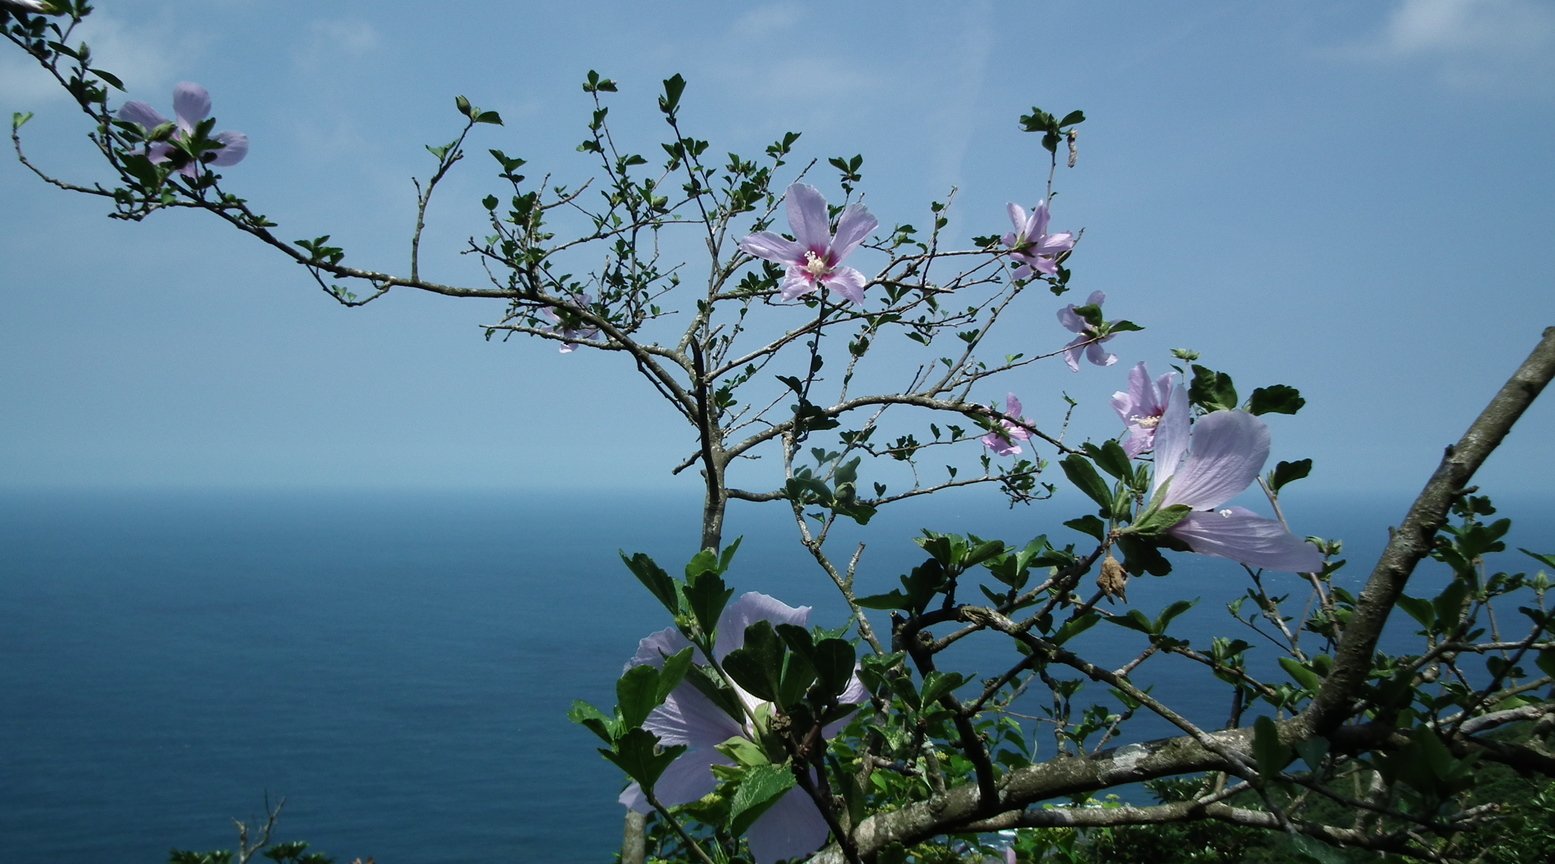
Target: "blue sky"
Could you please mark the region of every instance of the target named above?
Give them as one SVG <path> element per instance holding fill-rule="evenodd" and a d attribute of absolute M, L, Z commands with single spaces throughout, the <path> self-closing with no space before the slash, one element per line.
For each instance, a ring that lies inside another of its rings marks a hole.
<path fill-rule="evenodd" d="M 1087 231 L 1073 262 L 1077 292 L 1107 291 L 1109 312 L 1149 328 L 1113 341 L 1120 363 L 1073 374 L 1054 361 L 1010 378 L 1036 420 L 1056 418 L 1060 389 L 1080 400 L 1075 433 L 1101 438 L 1120 431 L 1106 401 L 1138 359 L 1163 372 L 1169 347 L 1190 347 L 1245 385 L 1291 383 L 1310 400 L 1301 416 L 1272 418 L 1276 458 L 1315 457 L 1312 491 L 1407 491 L 1422 484 L 1436 460 L 1555 319 L 1548 251 L 1555 222 L 1555 6 L 1535 0 L 1405 0 L 1401 2 L 1114 2 L 523 4 L 306 3 L 269 0 L 103 0 L 85 37 L 135 97 L 168 111 L 174 83 L 195 80 L 211 89 L 220 128 L 247 132 L 253 149 L 226 181 L 279 223 L 286 238 L 332 233 L 358 265 L 404 270 L 414 195 L 409 179 L 432 165 L 422 146 L 452 138 L 456 93 L 503 114 L 506 127 L 481 129 L 471 151 L 497 146 L 560 178 L 582 179 L 588 163 L 575 150 L 591 107 L 577 85 L 591 68 L 621 82 L 611 119 L 640 152 L 657 152 L 659 79 L 684 73 L 686 130 L 722 151 L 755 154 L 786 130 L 802 131 L 801 157 L 863 154 L 866 200 L 883 222 L 925 222 L 925 206 L 958 186 L 954 237 L 1005 231 L 1004 202 L 1040 198 L 1045 156 L 1014 121 L 1032 107 L 1086 110 L 1078 169 L 1061 173 L 1054 228 Z M 107 220 L 99 203 L 47 188 L 11 160 L 0 163 L 0 487 L 158 486 L 599 488 L 689 486 L 667 472 L 687 452 L 688 436 L 617 357 L 565 356 L 538 342 L 485 343 L 478 328 L 501 310 L 492 304 L 396 293 L 362 310 L 343 310 L 279 257 L 197 213 L 163 213 L 139 225 Z M 11 45 L 0 51 L 0 111 L 35 111 L 25 142 L 39 163 L 68 179 L 98 179 L 80 120 Z M 478 198 L 497 188 L 488 160 L 471 156 L 433 206 L 423 272 L 442 281 L 480 281 L 457 247 L 480 228 Z M 1555 406 L 1537 405 L 1480 479 L 1492 491 L 1543 492 L 1549 475 L 1543 443 Z M 1012 329 L 1043 351 L 1067 342 L 1047 303 Z"/>

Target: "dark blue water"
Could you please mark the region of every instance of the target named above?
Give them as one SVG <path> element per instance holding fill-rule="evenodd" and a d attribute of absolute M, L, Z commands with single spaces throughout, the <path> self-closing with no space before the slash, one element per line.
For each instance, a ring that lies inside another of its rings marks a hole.
<path fill-rule="evenodd" d="M 619 774 L 595 754 L 592 736 L 564 720 L 573 698 L 611 705 L 614 679 L 639 637 L 668 624 L 656 605 L 619 563 L 615 550 L 648 551 L 674 572 L 695 547 L 698 503 L 687 498 L 517 494 L 175 493 L 6 494 L 0 501 L 0 860 L 20 862 L 161 862 L 170 848 L 233 848 L 231 817 L 259 816 L 266 796 L 287 798 L 279 839 L 303 839 L 343 861 L 372 855 L 382 862 L 608 861 L 620 835 Z M 870 529 L 859 593 L 886 591 L 922 554 L 905 540 L 921 525 L 1023 542 L 1042 530 L 1043 508 L 1010 510 L 952 502 L 884 515 Z M 732 578 L 738 590 L 763 590 L 795 605 L 814 604 L 816 624 L 840 621 L 823 577 L 789 539 L 793 528 L 775 507 L 735 510 L 728 533 L 747 535 Z M 1223 608 L 1246 584 L 1234 565 L 1184 555 L 1177 574 L 1133 582 L 1129 599 L 1149 611 L 1179 597 L 1205 598 L 1185 622 L 1185 636 L 1237 635 Z M 1357 583 L 1408 502 L 1349 499 L 1291 512 L 1298 532 L 1346 537 Z M 1171 659 L 1147 665 L 1145 678 L 1206 724 L 1224 720 L 1224 699 L 1198 671 Z M 1542 551 L 1555 550 L 1550 506 L 1538 506 L 1513 539 Z M 1122 629 L 1099 626 L 1098 647 L 1108 662 L 1121 662 L 1138 645 Z M 1007 648 L 970 645 L 962 658 L 981 675 L 995 674 Z M 1134 735 L 1166 734 L 1146 722 Z"/>

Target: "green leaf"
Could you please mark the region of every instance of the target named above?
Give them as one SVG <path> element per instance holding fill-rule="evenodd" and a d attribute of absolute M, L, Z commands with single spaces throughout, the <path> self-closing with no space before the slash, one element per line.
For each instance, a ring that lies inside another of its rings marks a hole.
<path fill-rule="evenodd" d="M 909 608 L 910 604 L 909 598 L 899 590 L 894 590 L 889 593 L 865 596 L 856 599 L 857 604 L 864 608 L 880 610 L 905 610 Z"/>
<path fill-rule="evenodd" d="M 1535 553 L 1519 546 L 1519 551 L 1539 561 L 1549 567 L 1555 568 L 1555 555 L 1551 555 Z"/>
<path fill-rule="evenodd" d="M 684 744 L 660 748 L 658 736 L 644 729 L 636 728 L 628 731 L 617 741 L 613 750 L 599 749 L 602 755 L 616 765 L 646 790 L 651 791 L 664 770 L 680 755 L 688 749 Z"/>
<path fill-rule="evenodd" d="M 1535 662 L 1539 669 L 1549 676 L 1555 677 L 1555 650 L 1545 649 L 1539 652 Z"/>
<path fill-rule="evenodd" d="M 681 683 L 692 666 L 693 656 L 693 650 L 690 646 L 665 659 L 664 664 L 659 676 L 656 698 L 656 705 L 662 705 L 673 690 Z"/>
<path fill-rule="evenodd" d="M 933 671 L 924 676 L 924 681 L 921 690 L 921 698 L 924 705 L 932 704 L 964 685 L 970 679 L 960 673 Z"/>
<path fill-rule="evenodd" d="M 730 831 L 736 835 L 743 835 L 752 824 L 784 795 L 795 787 L 795 779 L 791 771 L 784 767 L 771 765 L 761 765 L 747 769 L 730 803 Z"/>
<path fill-rule="evenodd" d="M 1124 555 L 1124 567 L 1130 573 L 1136 575 L 1149 574 L 1155 576 L 1164 576 L 1170 573 L 1172 569 L 1171 563 L 1153 543 L 1161 540 L 1151 541 L 1132 535 L 1122 535 L 1117 540 L 1117 547 Z M 1170 535 L 1163 535 L 1163 540 L 1171 540 Z"/>
<path fill-rule="evenodd" d="M 1199 597 L 1192 600 L 1181 600 L 1175 601 L 1166 608 L 1158 618 L 1155 625 L 1155 635 L 1164 634 L 1171 621 L 1192 608 L 1199 602 Z"/>
<path fill-rule="evenodd" d="M 1468 585 L 1460 579 L 1454 579 L 1433 602 L 1437 621 L 1441 623 L 1444 629 L 1450 627 L 1458 621 L 1464 610 L 1464 604 L 1468 597 L 1470 589 Z"/>
<path fill-rule="evenodd" d="M 644 553 L 637 553 L 628 558 L 624 552 L 617 552 L 630 570 L 665 608 L 672 614 L 676 614 L 680 611 L 675 582 L 669 575 Z"/>
<path fill-rule="evenodd" d="M 1149 635 L 1154 632 L 1154 624 L 1139 609 L 1130 609 L 1127 613 L 1121 616 L 1112 616 L 1105 619 L 1109 622 L 1119 626 Z"/>
<path fill-rule="evenodd" d="M 1126 453 L 1116 440 L 1109 439 L 1100 446 L 1087 442 L 1082 447 L 1098 467 L 1116 479 L 1128 480 L 1134 476 L 1131 462 Z"/>
<path fill-rule="evenodd" d="M 1104 542 L 1107 534 L 1107 525 L 1093 514 L 1064 522 L 1065 526 L 1093 537 L 1100 542 Z"/>
<path fill-rule="evenodd" d="M 744 645 L 727 655 L 723 661 L 723 667 L 733 680 L 756 698 L 771 702 L 778 702 L 785 650 L 782 640 L 776 634 L 771 623 L 763 620 L 746 627 Z"/>
<path fill-rule="evenodd" d="M 828 638 L 816 643 L 813 661 L 819 683 L 827 697 L 834 698 L 842 694 L 853 680 L 855 662 L 855 649 L 848 641 L 837 638 Z"/>
<path fill-rule="evenodd" d="M 1064 623 L 1053 637 L 1052 642 L 1060 645 L 1092 627 L 1103 617 L 1095 613 L 1088 613 Z"/>
<path fill-rule="evenodd" d="M 591 704 L 581 700 L 575 700 L 567 715 L 570 721 L 586 727 L 607 743 L 613 743 L 618 731 L 618 726 L 614 718 L 609 717 Z"/>
<path fill-rule="evenodd" d="M 1250 397 L 1248 411 L 1254 415 L 1270 413 L 1296 414 L 1306 403 L 1304 398 L 1300 396 L 1299 391 L 1295 388 L 1284 385 L 1274 385 L 1270 387 L 1255 389 Z"/>
<path fill-rule="evenodd" d="M 1057 126 L 1061 128 L 1078 124 L 1084 122 L 1086 118 L 1083 111 L 1076 110 L 1068 113 L 1062 119 L 1058 121 Z"/>
<path fill-rule="evenodd" d="M 1209 411 L 1234 409 L 1238 407 L 1238 399 L 1231 377 L 1225 373 L 1218 373 L 1197 364 L 1191 366 L 1194 376 L 1189 388 L 1189 397 L 1191 402 Z"/>
<path fill-rule="evenodd" d="M 498 112 L 494 111 L 483 111 L 474 117 L 474 122 L 502 126 L 503 122 Z"/>
<path fill-rule="evenodd" d="M 1111 490 L 1092 465 L 1091 461 L 1078 454 L 1073 454 L 1063 460 L 1060 464 L 1066 476 L 1073 484 L 1105 510 L 1110 511 L 1114 500 Z"/>
<path fill-rule="evenodd" d="M 734 592 L 733 588 L 727 588 L 721 576 L 710 570 L 701 570 L 689 578 L 683 589 L 685 599 L 703 633 L 712 634 L 718 625 L 720 615 Z M 705 554 L 711 556 L 711 552 L 703 551 L 698 557 Z M 693 571 L 688 564 L 688 573 Z"/>
<path fill-rule="evenodd" d="M 1313 463 L 1312 459 L 1308 458 L 1291 462 L 1280 461 L 1270 476 L 1270 488 L 1277 492 L 1286 484 L 1309 476 Z"/>
<path fill-rule="evenodd" d="M 1323 761 L 1330 749 L 1329 741 L 1322 737 L 1316 737 L 1299 742 L 1293 748 L 1303 761 L 1313 773 L 1320 772 Z"/>
<path fill-rule="evenodd" d="M 1294 754 L 1291 747 L 1280 742 L 1277 727 L 1273 720 L 1266 716 L 1261 716 L 1255 721 L 1253 747 L 1255 759 L 1260 776 L 1267 780 L 1278 778 L 1285 767 L 1290 763 Z"/>
<path fill-rule="evenodd" d="M 640 727 L 650 712 L 660 704 L 659 687 L 660 669 L 646 664 L 627 669 L 618 680 L 616 686 L 618 705 L 621 713 L 623 726 L 628 729 Z"/>
<path fill-rule="evenodd" d="M 13 117 L 12 128 L 14 132 L 31 120 L 34 115 L 32 112 L 14 112 Z"/>
<path fill-rule="evenodd" d="M 1182 521 L 1192 512 L 1192 508 L 1187 505 L 1173 505 L 1147 513 L 1143 519 L 1133 524 L 1129 529 L 1130 533 L 1142 536 L 1154 536 L 1163 533 Z"/>
<path fill-rule="evenodd" d="M 1435 610 L 1430 601 L 1405 595 L 1400 595 L 1397 603 L 1404 611 L 1418 622 L 1426 630 L 1430 631 L 1436 621 Z"/>
<path fill-rule="evenodd" d="M 667 115 L 673 115 L 678 108 L 679 101 L 686 85 L 684 78 L 678 73 L 663 82 L 665 94 L 659 101 L 660 110 Z"/>
<path fill-rule="evenodd" d="M 1303 688 L 1314 693 L 1321 687 L 1322 679 L 1318 674 L 1291 657 L 1279 657 L 1278 661 L 1281 667 Z"/>

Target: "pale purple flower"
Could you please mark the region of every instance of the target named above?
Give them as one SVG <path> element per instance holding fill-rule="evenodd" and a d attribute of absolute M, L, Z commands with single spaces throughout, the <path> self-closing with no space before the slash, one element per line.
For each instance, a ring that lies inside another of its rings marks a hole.
<path fill-rule="evenodd" d="M 211 99 L 207 90 L 198 84 L 183 82 L 176 86 L 174 92 L 174 106 L 177 130 L 172 134 L 175 139 L 184 140 L 193 135 L 195 127 L 211 113 Z M 204 153 L 198 162 L 192 161 L 179 169 L 179 173 L 191 178 L 197 178 L 203 165 L 230 166 L 243 160 L 249 149 L 249 139 L 241 132 L 224 131 L 211 137 L 211 141 L 225 145 L 220 149 Z M 131 101 L 124 104 L 115 115 L 119 120 L 141 125 L 147 133 L 170 121 L 145 102 Z M 168 162 L 173 146 L 165 141 L 148 145 L 147 155 L 152 163 Z"/>
<path fill-rule="evenodd" d="M 1098 330 L 1075 312 L 1076 305 L 1070 304 L 1058 311 L 1058 319 L 1065 328 L 1080 335 L 1065 347 L 1064 356 L 1066 364 L 1075 372 L 1079 371 L 1079 358 L 1082 352 L 1091 363 L 1100 366 L 1110 366 L 1117 361 L 1116 355 L 1108 353 L 1100 345 L 1111 339 L 1113 335 L 1106 335 L 1097 340 Z M 1105 293 L 1096 290 L 1089 297 L 1086 305 L 1099 307 L 1105 302 Z"/>
<path fill-rule="evenodd" d="M 789 225 L 797 241 L 791 241 L 773 232 L 765 231 L 748 236 L 740 242 L 740 248 L 747 253 L 789 267 L 780 292 L 785 301 L 814 293 L 822 286 L 830 288 L 855 304 L 862 305 L 866 280 L 863 274 L 853 268 L 840 266 L 841 262 L 858 247 L 879 224 L 862 204 L 850 204 L 839 216 L 835 238 L 831 233 L 826 200 L 813 186 L 795 182 L 786 192 Z"/>
<path fill-rule="evenodd" d="M 1006 419 L 999 421 L 999 429 L 988 433 L 980 439 L 983 444 L 999 456 L 1020 455 L 1023 449 L 1015 442 L 1029 440 L 1030 432 L 1019 424 Z M 1005 414 L 1024 420 L 1021 416 L 1022 406 L 1015 394 L 1007 394 Z"/>
<path fill-rule="evenodd" d="M 1043 199 L 1029 215 L 1020 205 L 1013 203 L 1006 205 L 1015 231 L 1003 235 L 1003 243 L 1012 250 L 1009 257 L 1018 263 L 1012 274 L 1015 279 L 1028 279 L 1039 273 L 1051 276 L 1057 274 L 1057 257 L 1075 246 L 1074 234 L 1065 232 L 1050 235 L 1046 233 L 1049 222 L 1049 210 L 1047 201 Z"/>
<path fill-rule="evenodd" d="M 1153 448 L 1156 430 L 1169 401 L 1173 389 L 1174 373 L 1165 374 L 1152 383 L 1145 363 L 1141 362 L 1128 373 L 1128 392 L 1115 392 L 1111 400 L 1112 405 L 1127 427 L 1127 438 L 1121 443 L 1125 452 L 1132 460 Z"/>
<path fill-rule="evenodd" d="M 1170 480 L 1160 506 L 1187 505 L 1193 512 L 1166 532 L 1187 544 L 1194 553 L 1227 558 L 1253 567 L 1292 572 L 1317 572 L 1324 563 L 1319 549 L 1294 536 L 1279 521 L 1263 518 L 1244 508 L 1223 506 L 1255 482 L 1270 452 L 1270 435 L 1267 426 L 1256 416 L 1241 410 L 1219 410 L 1200 417 L 1190 432 L 1190 411 L 1186 387 L 1175 387 L 1157 427 L 1154 442 L 1156 468 L 1151 490 L 1152 497 Z"/>
<path fill-rule="evenodd" d="M 731 717 L 688 682 L 682 682 L 643 724 L 667 746 L 686 745 L 689 749 L 668 766 L 655 785 L 655 796 L 667 807 L 695 802 L 716 790 L 717 783 L 710 766 L 734 764 L 714 747 L 736 737 L 755 740 L 746 722 Z M 756 863 L 762 864 L 812 853 L 824 844 L 830 830 L 811 797 L 797 787 L 790 789 L 752 824 L 745 835 Z M 745 629 L 759 620 L 805 627 L 811 607 L 792 608 L 769 596 L 751 592 L 729 605 L 720 616 L 714 654 L 720 660 L 743 645 Z M 643 639 L 627 668 L 645 664 L 662 665 L 663 658 L 691 646 L 679 631 L 671 627 Z M 621 804 L 645 814 L 653 810 L 635 781 L 619 796 Z M 837 702 L 858 705 L 869 698 L 856 675 Z M 750 709 L 766 704 L 736 686 L 736 696 Z M 844 724 L 840 721 L 822 730 L 828 738 Z"/>
<path fill-rule="evenodd" d="M 559 333 L 565 339 L 558 353 L 570 353 L 576 350 L 579 346 L 573 339 L 592 339 L 598 336 L 601 331 L 597 328 L 592 328 L 581 330 L 574 330 L 563 327 L 561 323 L 561 316 L 551 307 L 542 307 L 539 312 L 552 321 L 553 325 L 547 328 L 542 328 L 554 333 Z M 591 295 L 585 293 L 572 295 L 571 299 L 574 304 L 581 307 L 587 307 L 592 301 Z"/>

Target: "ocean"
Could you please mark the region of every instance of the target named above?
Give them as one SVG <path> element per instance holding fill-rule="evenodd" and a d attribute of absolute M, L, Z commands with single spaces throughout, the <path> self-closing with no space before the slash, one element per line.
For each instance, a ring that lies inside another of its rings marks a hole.
<path fill-rule="evenodd" d="M 232 818 L 261 819 L 266 801 L 287 800 L 276 839 L 304 841 L 341 862 L 372 856 L 381 864 L 492 862 L 607 862 L 619 843 L 621 776 L 594 750 L 594 737 L 564 717 L 574 698 L 612 705 L 614 679 L 641 636 L 669 625 L 661 609 L 621 565 L 616 550 L 648 552 L 674 573 L 695 550 L 699 502 L 684 496 L 514 492 L 0 492 L 0 860 L 7 862 L 163 862 L 171 849 L 234 849 Z M 923 555 L 908 539 L 922 526 L 1022 543 L 1039 533 L 1076 541 L 1057 505 L 1010 510 L 966 496 L 889 510 L 865 531 L 842 530 L 837 556 L 846 559 L 856 538 L 867 541 L 859 592 L 885 592 Z M 730 577 L 738 591 L 761 590 L 794 605 L 815 605 L 812 623 L 841 623 L 829 584 L 798 547 L 781 505 L 734 505 L 727 537 L 746 537 Z M 1130 583 L 1130 601 L 1150 612 L 1177 598 L 1204 599 L 1181 623 L 1189 638 L 1244 634 L 1224 611 L 1247 581 L 1229 562 L 1179 555 L 1176 573 Z M 1298 533 L 1345 537 L 1351 566 L 1343 584 L 1358 584 L 1408 503 L 1406 496 L 1304 501 L 1293 491 L 1287 511 Z M 1207 676 L 1168 661 L 1146 663 L 1144 680 L 1206 723 L 1224 719 L 1224 699 Z M 1555 552 L 1555 509 L 1547 500 L 1505 509 L 1521 521 L 1510 544 Z M 1120 629 L 1097 625 L 1097 650 L 1110 663 L 1138 648 Z M 1009 651 L 990 642 L 960 655 L 968 670 L 990 676 Z M 1538 565 L 1514 552 L 1500 568 L 1529 571 Z M 1142 723 L 1131 738 L 1168 734 L 1161 724 Z M 1436 566 L 1421 572 L 1419 594 L 1441 577 Z"/>

